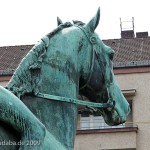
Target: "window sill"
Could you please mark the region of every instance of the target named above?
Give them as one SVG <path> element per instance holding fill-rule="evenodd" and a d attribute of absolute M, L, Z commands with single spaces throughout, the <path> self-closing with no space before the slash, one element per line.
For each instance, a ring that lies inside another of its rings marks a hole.
<path fill-rule="evenodd" d="M 89 134 L 104 133 L 109 133 L 124 132 L 137 132 L 138 131 L 138 127 L 125 127 L 123 128 L 114 128 L 100 129 L 91 129 L 81 130 L 77 130 L 77 133 L 75 134 Z"/>

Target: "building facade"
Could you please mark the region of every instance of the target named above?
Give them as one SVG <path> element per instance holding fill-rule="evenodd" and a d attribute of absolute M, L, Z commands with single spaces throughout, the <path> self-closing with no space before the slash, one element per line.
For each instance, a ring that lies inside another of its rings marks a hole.
<path fill-rule="evenodd" d="M 115 74 L 117 81 L 118 81 L 123 93 L 129 102 L 132 110 L 129 117 L 126 122 L 125 125 L 118 127 L 108 127 L 106 128 L 100 127 L 96 129 L 78 130 L 77 135 L 75 147 L 75 150 L 87 150 L 85 149 L 94 150 L 146 150 L 150 149 L 150 145 L 149 141 L 150 135 L 150 120 L 149 116 L 150 112 L 150 95 L 149 91 L 150 83 L 150 67 L 147 68 L 138 68 L 134 72 L 130 72 L 130 69 L 117 70 L 116 72 L 120 72 Z"/>

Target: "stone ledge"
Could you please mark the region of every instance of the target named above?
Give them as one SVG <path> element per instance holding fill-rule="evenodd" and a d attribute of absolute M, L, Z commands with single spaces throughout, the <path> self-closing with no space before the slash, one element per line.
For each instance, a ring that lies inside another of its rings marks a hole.
<path fill-rule="evenodd" d="M 124 132 L 137 132 L 138 131 L 138 127 L 125 127 L 123 128 L 114 128 L 100 129 L 93 129 L 81 130 L 77 130 L 77 133 L 75 134 L 90 134 L 105 133 L 109 133 Z"/>

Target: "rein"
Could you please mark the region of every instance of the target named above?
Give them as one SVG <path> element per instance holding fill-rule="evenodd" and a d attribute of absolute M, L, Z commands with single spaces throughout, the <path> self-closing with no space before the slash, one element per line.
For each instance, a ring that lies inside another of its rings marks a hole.
<path fill-rule="evenodd" d="M 107 103 L 97 103 L 84 101 L 76 99 L 70 98 L 59 96 L 52 95 L 48 94 L 40 93 L 40 92 L 36 94 L 35 95 L 35 96 L 46 99 L 50 100 L 61 101 L 65 102 L 72 103 L 80 105 L 82 105 L 90 107 L 105 108 L 110 108 L 114 107 L 114 101 L 111 101 Z"/>
<path fill-rule="evenodd" d="M 72 98 L 62 97 L 63 96 L 58 96 L 42 93 L 38 92 L 40 93 L 37 93 L 33 94 L 37 97 L 38 97 L 50 100 L 59 101 L 71 103 L 75 104 L 82 105 L 89 107 L 104 108 L 110 108 L 108 109 L 114 108 L 115 104 L 115 101 L 111 98 L 110 97 L 108 93 L 108 101 L 107 103 L 103 103 L 89 102 L 85 101 Z M 96 44 L 96 37 L 93 36 L 89 37 L 85 30 L 80 26 L 76 25 L 74 25 L 74 26 L 79 28 L 85 35 L 90 43 L 92 47 L 92 63 L 90 69 L 90 74 L 86 83 L 86 84 L 81 87 L 80 90 L 86 87 L 90 81 L 92 75 L 94 64 L 95 55 L 93 54 L 96 53 L 96 54 L 98 53 L 94 50 L 93 45 L 94 44 Z"/>

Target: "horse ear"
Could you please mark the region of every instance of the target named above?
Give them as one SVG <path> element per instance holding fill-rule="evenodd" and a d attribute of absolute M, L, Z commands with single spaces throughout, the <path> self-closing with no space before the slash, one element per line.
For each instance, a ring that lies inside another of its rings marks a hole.
<path fill-rule="evenodd" d="M 57 18 L 57 25 L 60 26 L 58 25 L 63 24 L 62 20 L 58 17 Z"/>
<path fill-rule="evenodd" d="M 100 16 L 100 7 L 99 7 L 96 14 L 88 23 L 88 24 L 85 25 L 86 30 L 93 33 L 98 25 L 99 24 Z"/>

